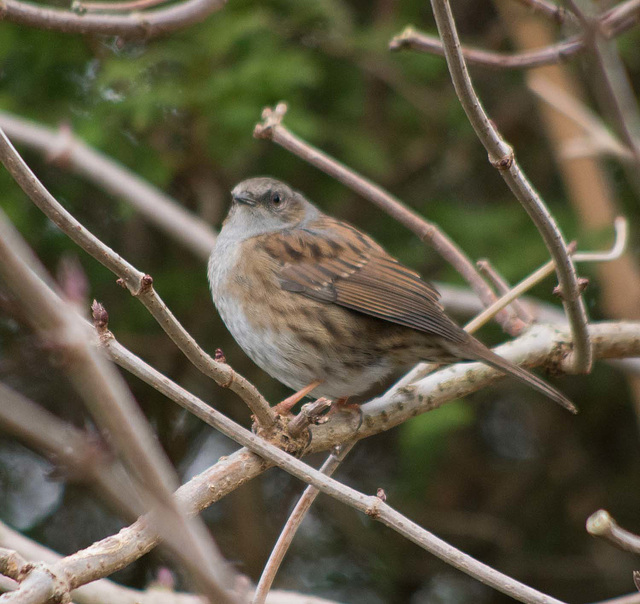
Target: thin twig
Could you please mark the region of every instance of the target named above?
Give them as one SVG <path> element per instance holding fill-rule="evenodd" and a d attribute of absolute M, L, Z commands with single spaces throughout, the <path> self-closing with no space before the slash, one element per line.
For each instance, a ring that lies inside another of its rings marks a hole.
<path fill-rule="evenodd" d="M 275 415 L 268 403 L 251 383 L 225 363 L 217 362 L 207 354 L 177 320 L 154 289 L 152 278 L 139 271 L 96 237 L 74 218 L 46 189 L 22 159 L 4 133 L 0 129 L 0 160 L 32 201 L 65 233 L 76 243 L 120 278 L 131 294 L 144 304 L 167 334 L 194 365 L 221 386 L 226 387 L 241 397 L 251 410 L 259 425 L 267 429 L 271 428 L 275 422 Z"/>
<path fill-rule="evenodd" d="M 289 548 L 297 531 L 320 491 L 312 486 L 308 486 L 301 496 L 289 517 L 271 553 L 259 580 L 253 599 L 251 604 L 263 604 L 268 594 L 285 555 Z M 331 476 L 353 447 L 356 441 L 352 441 L 334 449 L 320 469 L 323 474 Z"/>
<path fill-rule="evenodd" d="M 601 509 L 594 513 L 587 519 L 586 526 L 587 531 L 593 536 L 603 538 L 619 548 L 632 552 L 636 554 L 640 554 L 640 536 L 634 534 L 620 527 L 607 511 Z"/>
<path fill-rule="evenodd" d="M 134 173 L 123 165 L 90 146 L 75 136 L 68 126 L 62 127 L 57 131 L 4 111 L 0 111 L 0 126 L 12 142 L 23 144 L 44 154 L 49 161 L 64 169 L 71 170 L 97 185 L 110 194 L 127 202 L 150 222 L 203 259 L 207 260 L 215 244 L 216 234 L 210 225 L 187 210 L 179 203 Z"/>
<path fill-rule="evenodd" d="M 574 266 L 568 253 L 562 235 L 550 213 L 524 174 L 515 158 L 513 149 L 506 144 L 484 111 L 474 90 L 460 48 L 460 44 L 450 6 L 447 0 L 431 0 L 437 25 L 445 48 L 448 66 L 459 99 L 476 133 L 489 153 L 489 161 L 498 171 L 527 212 L 539 231 L 555 263 L 563 299 L 563 304 L 571 326 L 574 346 L 572 368 L 576 373 L 589 372 L 592 362 L 592 353 L 588 335 L 586 310 Z"/>
<path fill-rule="evenodd" d="M 120 15 L 81 14 L 77 12 L 54 8 L 47 8 L 18 0 L 4 0 L 0 8 L 0 19 L 31 27 L 68 33 L 113 35 L 125 38 L 153 38 L 201 22 L 211 14 L 223 8 L 227 0 L 188 0 L 168 7 L 145 12 Z"/>
<path fill-rule="evenodd" d="M 471 64 L 494 68 L 519 68 L 526 69 L 563 62 L 586 49 L 587 43 L 582 36 L 574 36 L 564 41 L 535 50 L 516 53 L 507 53 L 493 52 L 464 46 L 460 46 L 464 58 Z M 597 20 L 599 31 L 606 39 L 611 39 L 623 33 L 635 25 L 640 18 L 640 0 L 627 0 L 627 1 L 602 14 Z M 409 48 L 441 56 L 445 55 L 443 44 L 438 38 L 418 31 L 412 27 L 408 27 L 398 35 L 393 37 L 389 44 L 390 50 Z"/>
<path fill-rule="evenodd" d="M 498 272 L 488 259 L 481 259 L 476 262 L 478 269 L 493 285 L 499 295 L 504 296 L 510 291 L 511 287 L 507 281 Z M 521 320 L 526 324 L 531 324 L 535 318 L 532 314 L 519 299 L 514 299 L 510 306 Z"/>
<path fill-rule="evenodd" d="M 576 36 L 564 41 L 536 50 L 513 53 L 507 53 L 491 51 L 465 46 L 461 47 L 464 58 L 471 64 L 494 69 L 529 69 L 564 62 L 583 51 L 585 47 L 584 41 L 580 37 Z M 407 49 L 443 56 L 445 52 L 442 42 L 436 37 L 419 31 L 412 27 L 407 27 L 399 34 L 393 37 L 389 43 L 389 50 L 393 51 Z"/>
<path fill-rule="evenodd" d="M 640 191 L 640 181 L 637 170 L 640 166 L 640 109 L 633 89 L 614 44 L 608 42 L 602 32 L 598 20 L 586 15 L 574 0 L 565 0 L 566 4 L 575 15 L 583 28 L 585 41 L 593 59 L 589 64 L 594 66 L 599 78 L 599 84 L 596 90 L 596 95 L 612 117 L 623 141 L 632 152 L 635 162 L 635 170 L 626 170 L 631 183 Z"/>
<path fill-rule="evenodd" d="M 214 602 L 234 603 L 239 601 L 230 593 L 235 575 L 227 566 L 200 519 L 188 521 L 171 496 L 178 483 L 173 469 L 121 376 L 90 344 L 91 335 L 78 314 L 33 272 L 23 259 L 28 246 L 0 212 L 0 272 L 7 286 L 24 306 L 32 323 L 41 336 L 57 346 L 65 360 L 64 366 L 73 384 L 98 423 L 108 430 L 111 439 L 144 489 L 142 493 L 154 508 L 151 520 L 206 595 Z M 39 575 L 29 575 L 24 582 L 29 585 L 29 593 L 39 593 L 44 602 L 54 589 L 70 588 L 71 579 L 65 575 L 56 576 L 49 573 L 47 582 Z M 22 590 L 18 590 L 5 597 L 7 602 L 20 602 Z"/>
<path fill-rule="evenodd" d="M 479 274 L 473 263 L 459 247 L 433 223 L 427 221 L 404 205 L 401 201 L 368 179 L 357 173 L 301 139 L 288 130 L 281 122 L 288 108 L 285 103 L 279 103 L 274 109 L 265 108 L 262 115 L 263 121 L 255 126 L 254 137 L 271 140 L 344 184 L 379 207 L 418 236 L 421 240 L 429 243 L 471 286 L 486 306 L 494 302 L 496 298 L 495 294 Z M 519 333 L 523 325 L 511 311 L 497 316 L 498 322 L 511 334 Z"/>
<path fill-rule="evenodd" d="M 497 311 L 515 300 L 554 272 L 555 265 L 552 259 L 532 273 L 511 289 L 492 305 L 484 310 L 464 327 L 471 334 L 488 322 Z M 621 257 L 626 248 L 628 237 L 628 220 L 623 217 L 617 217 L 614 222 L 615 234 L 615 240 L 611 249 L 603 252 L 587 252 L 573 253 L 570 246 L 569 250 L 574 262 L 604 262 L 616 260 Z"/>

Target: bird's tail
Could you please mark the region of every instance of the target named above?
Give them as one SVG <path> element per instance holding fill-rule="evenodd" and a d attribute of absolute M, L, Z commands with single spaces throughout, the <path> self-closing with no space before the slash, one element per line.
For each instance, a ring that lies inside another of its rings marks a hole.
<path fill-rule="evenodd" d="M 577 414 L 577 409 L 571 401 L 555 388 L 545 381 L 536 375 L 504 358 L 495 353 L 479 341 L 470 336 L 468 342 L 465 342 L 465 355 L 473 358 L 516 378 L 532 387 L 559 404 L 572 413 Z"/>

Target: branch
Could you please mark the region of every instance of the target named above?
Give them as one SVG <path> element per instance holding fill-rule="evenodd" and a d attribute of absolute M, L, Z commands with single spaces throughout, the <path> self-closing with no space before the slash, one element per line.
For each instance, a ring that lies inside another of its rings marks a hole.
<path fill-rule="evenodd" d="M 564 89 L 556 85 L 549 79 L 543 76 L 531 76 L 528 81 L 528 87 L 542 100 L 583 129 L 590 139 L 591 147 L 595 146 L 595 152 L 604 152 L 612 155 L 624 161 L 635 161 L 632 151 L 626 146 L 603 124 L 602 120 L 577 98 L 568 94 Z M 586 154 L 593 155 L 593 149 L 586 148 L 585 140 L 580 139 L 579 144 L 565 145 L 563 150 L 566 156 L 571 157 L 583 156 Z"/>
<path fill-rule="evenodd" d="M 107 268 L 117 275 L 132 295 L 141 301 L 168 335 L 192 363 L 202 372 L 213 379 L 218 385 L 228 388 L 240 396 L 250 408 L 260 425 L 266 428 L 273 427 L 275 420 L 275 415 L 267 402 L 252 384 L 225 363 L 217 362 L 205 353 L 177 320 L 154 289 L 151 276 L 143 274 L 107 246 L 75 219 L 46 189 L 16 151 L 4 133 L 0 129 L 0 160 L 29 197 L 54 223 L 76 243 Z"/>
<path fill-rule="evenodd" d="M 114 35 L 124 38 L 143 38 L 148 39 L 175 31 L 202 21 L 211 14 L 223 8 L 227 0 L 189 0 L 161 9 L 126 15 L 79 14 L 78 12 L 53 8 L 46 8 L 18 0 L 4 0 L 0 8 L 0 19 L 31 27 L 68 33 Z"/>
<path fill-rule="evenodd" d="M 513 53 L 507 53 L 488 51 L 467 46 L 461 46 L 462 54 L 469 64 L 495 69 L 529 69 L 564 62 L 568 60 L 585 49 L 585 44 L 583 39 L 577 36 L 565 41 L 536 50 Z M 418 31 L 412 27 L 407 27 L 398 35 L 393 37 L 389 43 L 389 50 L 393 51 L 409 49 L 445 57 L 445 50 L 441 40 L 436 37 Z"/>
<path fill-rule="evenodd" d="M 77 604 L 202 604 L 202 598 L 195 594 L 173 591 L 152 586 L 143 591 L 123 586 L 107 579 L 98 579 L 73 591 L 72 596 Z M 48 565 L 53 565 L 63 558 L 60 555 L 13 530 L 0 521 L 0 543 L 13 550 L 23 557 L 30 561 L 41 561 Z M 277 590 L 273 590 L 269 595 L 266 604 L 338 604 L 328 600 L 294 592 Z M 14 590 L 15 586 L 2 581 L 3 577 L 0 576 L 0 592 Z"/>
<path fill-rule="evenodd" d="M 293 134 L 281 123 L 287 109 L 286 103 L 279 103 L 274 109 L 264 108 L 262 116 L 264 121 L 256 125 L 253 137 L 268 139 L 283 147 L 302 159 L 336 179 L 379 207 L 418 236 L 422 241 L 426 241 L 471 285 L 486 307 L 497 299 L 495 294 L 479 274 L 474 264 L 456 244 L 434 224 L 427 221 L 404 205 L 401 201 L 366 178 L 360 175 Z M 498 322 L 512 335 L 521 331 L 523 325 L 511 311 L 501 313 L 497 318 Z"/>
<path fill-rule="evenodd" d="M 503 307 L 514 302 L 527 291 L 539 283 L 555 271 L 555 263 L 551 260 L 532 273 L 519 283 L 506 292 L 493 304 L 485 309 L 464 327 L 466 331 L 473 333 L 486 323 Z M 614 222 L 615 232 L 615 241 L 610 250 L 599 252 L 588 252 L 574 253 L 574 245 L 567 246 L 574 262 L 608 262 L 620 258 L 626 249 L 628 237 L 628 220 L 623 217 L 617 217 Z"/>
<path fill-rule="evenodd" d="M 618 547 L 636 554 L 640 554 L 640 536 L 634 534 L 620 527 L 607 511 L 601 509 L 594 513 L 587 519 L 586 526 L 587 532 L 593 536 L 603 538 Z"/>
<path fill-rule="evenodd" d="M 587 49 L 587 41 L 581 36 L 575 36 L 564 41 L 535 50 L 516 53 L 507 53 L 493 52 L 460 45 L 461 51 L 467 63 L 496 69 L 513 68 L 528 69 L 563 62 Z M 623 33 L 635 25 L 640 17 L 640 0 L 627 0 L 627 1 L 604 13 L 597 20 L 597 26 L 601 34 L 607 39 L 611 39 Z M 393 51 L 408 48 L 445 57 L 445 50 L 442 41 L 435 37 L 418 31 L 411 27 L 407 27 L 390 41 L 389 49 Z M 564 10 L 563 17 L 568 16 L 577 21 L 574 16 Z M 532 0 L 519 0 L 529 5 Z M 553 7 L 559 11 L 564 9 Z M 539 0 L 534 1 L 539 5 Z"/>
<path fill-rule="evenodd" d="M 363 421 L 361 430 L 355 433 L 354 426 L 340 416 L 332 416 L 331 425 L 313 427 L 309 452 L 324 450 L 354 437 L 360 438 L 388 429 L 417 414 L 438 406 L 449 399 L 464 395 L 485 385 L 488 380 L 486 367 L 477 363 L 453 366 L 432 375 L 409 388 L 394 388 L 385 395 L 363 406 Z M 357 509 L 366 497 L 358 495 L 358 505 L 350 499 L 354 491 L 338 483 L 339 495 L 333 491 L 333 481 L 260 438 L 238 426 L 239 434 L 249 446 L 264 458 L 258 457 L 245 448 L 223 458 L 219 462 L 185 484 L 175 493 L 179 504 L 192 513 L 200 511 L 255 477 L 275 463 L 287 471 Z M 140 520 L 108 539 L 70 557 L 62 568 L 77 578 L 76 586 L 109 574 L 131 563 L 151 550 L 157 543 L 157 537 L 148 523 Z M 162 386 L 161 391 L 208 423 L 224 432 L 224 424 L 235 426 L 233 422 L 154 370 L 114 341 L 109 347 L 116 346 L 121 357 L 119 364 L 147 382 L 155 374 Z M 601 358 L 640 356 L 640 322 L 591 324 L 590 328 L 595 354 Z M 548 326 L 535 326 L 527 335 L 516 340 L 532 359 L 548 358 L 549 354 L 570 337 L 566 330 Z M 516 361 L 517 352 L 512 342 L 500 349 L 500 354 Z M 88 569 L 82 561 L 87 557 L 93 562 Z"/>
<path fill-rule="evenodd" d="M 502 300 L 505 295 L 509 294 L 511 287 L 501 274 L 496 269 L 491 263 L 489 259 L 482 259 L 475 262 L 478 269 L 493 285 L 496 291 L 501 296 L 498 300 Z M 535 319 L 533 315 L 520 300 L 516 298 L 510 303 L 511 307 L 516 314 L 525 324 L 529 325 L 533 323 Z"/>
<path fill-rule="evenodd" d="M 264 604 L 279 568 L 290 546 L 297 531 L 320 491 L 312 486 L 308 486 L 298 501 L 287 521 L 271 553 L 260 578 L 251 604 Z M 321 473 L 331 476 L 353 447 L 356 441 L 335 448 L 320 469 Z"/>
<path fill-rule="evenodd" d="M 640 190 L 640 184 L 638 180 L 637 169 L 640 165 L 640 147 L 637 142 L 640 137 L 640 110 L 633 90 L 619 56 L 616 51 L 601 32 L 598 20 L 589 17 L 583 13 L 574 0 L 565 0 L 568 6 L 576 16 L 583 28 L 585 41 L 591 53 L 592 59 L 590 63 L 594 65 L 600 81 L 597 90 L 597 94 L 611 115 L 618 129 L 623 140 L 632 152 L 636 166 L 636 170 L 629 172 L 631 182 L 636 186 L 636 190 Z"/>
<path fill-rule="evenodd" d="M 489 153 L 489 161 L 498 171 L 523 206 L 538 229 L 555 263 L 563 298 L 563 302 L 572 330 L 574 348 L 572 365 L 575 372 L 587 372 L 591 369 L 592 359 L 591 345 L 588 338 L 587 317 L 575 269 L 561 234 L 553 218 L 517 163 L 512 148 L 506 144 L 484 111 L 474 90 L 460 48 L 460 44 L 448 0 L 431 0 L 437 25 L 445 47 L 447 61 L 457 95 L 476 133 Z"/>

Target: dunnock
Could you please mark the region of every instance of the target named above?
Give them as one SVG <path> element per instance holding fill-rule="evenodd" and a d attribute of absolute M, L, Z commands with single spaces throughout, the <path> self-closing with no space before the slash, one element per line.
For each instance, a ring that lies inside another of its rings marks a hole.
<path fill-rule="evenodd" d="M 444 313 L 437 290 L 414 271 L 402 265 L 373 240 L 350 225 L 322 213 L 300 193 L 273 178 L 253 178 L 241 182 L 232 191 L 233 204 L 221 230 L 209 262 L 208 273 L 213 299 L 222 319 L 237 342 L 251 359 L 269 374 L 298 392 L 279 405 L 279 411 L 284 413 L 309 392 L 343 402 L 349 397 L 363 393 L 398 369 L 420 361 L 449 362 L 464 360 L 481 361 L 526 383 L 573 412 L 576 408 L 564 395 L 535 375 L 497 355 L 461 328 Z"/>

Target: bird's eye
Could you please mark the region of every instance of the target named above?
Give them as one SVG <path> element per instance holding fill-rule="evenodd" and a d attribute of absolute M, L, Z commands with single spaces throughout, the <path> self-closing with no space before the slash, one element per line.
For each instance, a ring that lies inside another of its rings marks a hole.
<path fill-rule="evenodd" d="M 280 205 L 282 201 L 281 196 L 279 193 L 276 192 L 271 195 L 271 203 L 276 206 Z"/>

